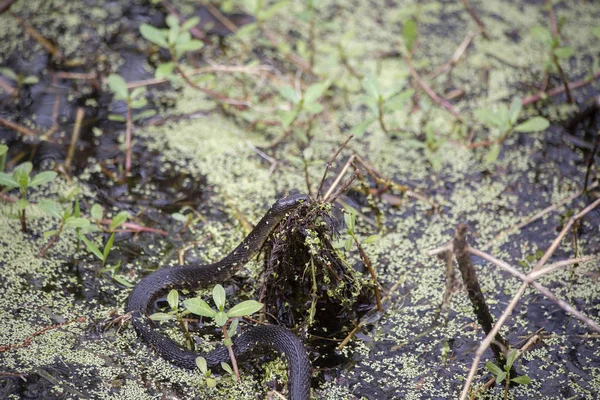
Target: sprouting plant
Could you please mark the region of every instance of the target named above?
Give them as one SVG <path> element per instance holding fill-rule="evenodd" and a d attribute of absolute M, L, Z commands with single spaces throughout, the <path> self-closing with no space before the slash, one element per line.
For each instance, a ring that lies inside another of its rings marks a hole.
<path fill-rule="evenodd" d="M 81 214 L 78 200 L 76 199 L 74 206 L 62 210 L 59 204 L 52 200 L 46 199 L 41 201 L 38 205 L 48 216 L 60 219 L 60 224 L 58 228 L 44 232 L 44 237 L 51 237 L 50 241 L 40 250 L 40 257 L 44 257 L 46 253 L 50 248 L 59 238 L 64 229 L 77 229 L 80 233 L 80 229 L 84 229 L 90 226 L 90 221 L 86 218 L 81 217 Z"/>
<path fill-rule="evenodd" d="M 180 326 L 186 337 L 188 349 L 194 350 L 193 349 L 194 342 L 183 320 L 183 316 L 190 313 L 190 310 L 181 309 L 179 306 L 179 294 L 177 290 L 172 289 L 167 296 L 167 301 L 171 309 L 171 310 L 165 313 L 161 312 L 154 313 L 148 317 L 155 321 L 167 321 L 173 319 L 177 319 Z"/>
<path fill-rule="evenodd" d="M 402 90 L 404 86 L 404 82 L 389 89 L 384 92 L 381 89 L 377 78 L 371 74 L 367 74 L 362 81 L 362 87 L 366 94 L 363 98 L 363 102 L 369 109 L 374 117 L 367 119 L 352 129 L 352 133 L 356 135 L 361 135 L 374 121 L 378 121 L 381 128 L 384 132 L 389 133 L 389 130 L 386 125 L 384 119 L 385 115 L 401 110 L 404 106 L 406 102 L 414 93 L 413 89 Z"/>
<path fill-rule="evenodd" d="M 445 143 L 445 139 L 436 133 L 433 123 L 428 122 L 425 128 L 425 142 L 413 139 L 406 139 L 405 143 L 411 146 L 424 149 L 424 153 L 430 163 L 435 171 L 439 171 L 442 167 L 442 161 L 438 152 L 441 146 Z"/>
<path fill-rule="evenodd" d="M 6 160 L 6 158 L 8 150 L 8 146 L 1 144 L 0 145 L 0 173 L 4 171 Z"/>
<path fill-rule="evenodd" d="M 142 108 L 147 105 L 146 92 L 146 87 L 137 87 L 130 91 L 125 80 L 120 75 L 112 74 L 108 77 L 108 83 L 111 90 L 114 94 L 114 99 L 125 101 L 127 108 L 126 119 L 119 115 L 111 114 L 108 118 L 114 121 L 126 121 L 125 144 L 126 149 L 125 166 L 126 175 L 129 175 L 131 170 L 132 136 L 133 122 L 150 116 L 155 114 L 155 110 L 146 110 L 133 116 L 133 110 Z"/>
<path fill-rule="evenodd" d="M 114 233 L 112 233 L 107 242 L 104 246 L 103 251 L 100 251 L 99 247 L 94 243 L 85 237 L 84 233 L 80 233 L 79 237 L 85 244 L 87 250 L 98 258 L 102 262 L 102 266 L 105 265 L 113 245 L 114 239 Z"/>
<path fill-rule="evenodd" d="M 293 87 L 284 85 L 277 88 L 281 95 L 292 103 L 292 110 L 280 111 L 279 114 L 283 127 L 286 128 L 293 124 L 300 116 L 304 111 L 310 115 L 315 115 L 321 113 L 323 110 L 323 106 L 319 101 L 330 86 L 330 81 L 326 81 L 310 85 L 303 93 L 298 94 Z"/>
<path fill-rule="evenodd" d="M 53 171 L 44 171 L 32 177 L 30 176 L 33 168 L 32 162 L 24 162 L 16 167 L 13 171 L 12 175 L 4 172 L 0 172 L 0 185 L 10 188 L 19 188 L 21 196 L 19 200 L 16 203 L 19 213 L 21 224 L 22 232 L 27 232 L 26 217 L 26 209 L 30 203 L 27 200 L 27 190 L 32 187 L 44 185 L 53 180 L 57 174 Z"/>
<path fill-rule="evenodd" d="M 171 214 L 172 218 L 176 220 L 183 223 L 183 225 L 179 232 L 182 233 L 190 226 L 203 218 L 200 216 L 195 216 L 194 209 L 188 206 L 185 206 L 178 212 Z M 184 215 L 184 212 L 189 209 L 191 212 Z"/>
<path fill-rule="evenodd" d="M 500 151 L 500 146 L 509 136 L 513 132 L 538 132 L 547 129 L 550 124 L 548 120 L 539 116 L 533 117 L 519 124 L 516 124 L 521 113 L 522 109 L 522 100 L 519 98 L 514 98 L 508 108 L 503 102 L 494 109 L 484 108 L 475 110 L 474 113 L 475 118 L 490 129 L 492 144 L 489 151 L 485 157 L 485 161 L 489 163 L 496 161 Z"/>
<path fill-rule="evenodd" d="M 201 373 L 205 383 L 207 387 L 212 388 L 216 387 L 217 383 L 216 379 L 214 378 L 210 369 L 208 369 L 206 359 L 200 356 L 196 358 L 196 364 Z"/>
<path fill-rule="evenodd" d="M 234 353 L 232 347 L 233 343 L 231 338 L 236 334 L 238 326 L 238 318 L 251 315 L 260 310 L 264 305 L 254 300 L 246 300 L 234 306 L 228 311 L 224 310 L 226 302 L 226 294 L 224 288 L 218 283 L 213 289 L 212 293 L 214 302 L 217 307 L 217 311 L 211 307 L 202 299 L 198 297 L 185 300 L 184 303 L 185 308 L 193 314 L 214 319 L 216 324 L 222 329 L 223 335 L 223 341 L 229 352 L 230 358 L 232 362 L 234 374 L 240 382 L 240 377 Z M 221 366 L 227 371 L 225 366 Z"/>
<path fill-rule="evenodd" d="M 33 85 L 38 83 L 39 81 L 38 77 L 34 75 L 27 75 L 20 73 L 15 72 L 11 69 L 3 66 L 0 70 L 0 74 L 13 81 L 17 82 L 17 96 L 18 96 L 24 84 L 25 85 Z"/>
<path fill-rule="evenodd" d="M 543 69 L 546 74 L 554 72 L 558 72 L 565 87 L 565 92 L 569 103 L 572 103 L 572 99 L 568 85 L 568 80 L 560 64 L 561 60 L 568 60 L 573 54 L 573 48 L 566 46 L 560 46 L 560 33 L 566 20 L 564 17 L 561 17 L 557 25 L 555 34 L 553 35 L 547 27 L 540 26 L 536 26 L 531 29 L 531 34 L 533 38 L 539 41 L 546 46 L 548 56 L 543 62 Z"/>
<path fill-rule="evenodd" d="M 189 79 L 181 69 L 178 61 L 186 52 L 199 50 L 205 45 L 202 41 L 191 38 L 190 30 L 199 23 L 199 18 L 194 17 L 186 21 L 180 25 L 179 19 L 174 15 L 169 15 L 166 19 L 168 29 L 159 29 L 147 24 L 141 24 L 140 29 L 140 33 L 146 39 L 162 48 L 168 49 L 171 57 L 171 61 L 159 65 L 156 70 L 155 74 L 156 78 L 166 78 L 170 80 L 176 79 L 176 75 L 172 72 L 177 71 L 187 82 Z"/>
<path fill-rule="evenodd" d="M 531 379 L 526 375 L 519 376 L 515 377 L 510 377 L 510 371 L 516 358 L 518 354 L 517 349 L 511 349 L 508 353 L 506 359 L 506 363 L 503 369 L 491 362 L 486 362 L 486 368 L 494 375 L 496 379 L 496 383 L 501 384 L 504 380 L 506 381 L 504 391 L 504 399 L 507 399 L 509 385 L 512 382 L 519 384 L 526 385 L 530 383 Z"/>

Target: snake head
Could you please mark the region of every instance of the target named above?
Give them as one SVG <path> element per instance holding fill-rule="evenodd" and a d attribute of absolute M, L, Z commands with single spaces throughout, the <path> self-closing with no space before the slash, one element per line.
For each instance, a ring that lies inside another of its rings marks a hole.
<path fill-rule="evenodd" d="M 310 199 L 308 195 L 301 193 L 293 193 L 279 199 L 275 203 L 272 208 L 277 210 L 277 212 L 281 212 L 288 211 L 294 209 L 300 205 L 304 203 L 310 202 Z"/>

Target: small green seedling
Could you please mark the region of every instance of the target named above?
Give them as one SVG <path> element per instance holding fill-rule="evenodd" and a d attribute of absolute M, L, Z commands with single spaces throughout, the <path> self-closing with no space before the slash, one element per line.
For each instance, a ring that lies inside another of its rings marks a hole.
<path fill-rule="evenodd" d="M 324 82 L 316 83 L 309 86 L 304 92 L 299 95 L 293 87 L 285 85 L 277 88 L 281 96 L 283 97 L 292 103 L 292 110 L 280 111 L 279 114 L 283 127 L 286 128 L 293 124 L 300 116 L 303 111 L 311 115 L 315 115 L 320 113 L 323 111 L 323 107 L 319 100 L 325 93 L 331 84 L 329 80 Z"/>
<path fill-rule="evenodd" d="M 371 74 L 367 74 L 362 81 L 362 86 L 365 94 L 362 98 L 362 103 L 366 105 L 371 112 L 373 116 L 367 119 L 353 128 L 352 133 L 356 135 L 362 135 L 374 121 L 379 121 L 380 128 L 386 133 L 390 132 L 384 121 L 384 116 L 403 109 L 407 100 L 411 98 L 414 93 L 413 89 L 402 90 L 404 86 L 404 82 L 394 86 L 388 90 L 383 92 L 376 77 Z"/>
<path fill-rule="evenodd" d="M 260 310 L 264 305 L 254 300 L 246 300 L 232 307 L 229 311 L 225 311 L 226 295 L 224 288 L 218 283 L 213 289 L 212 293 L 214 302 L 217 307 L 217 311 L 211 307 L 202 299 L 198 297 L 185 300 L 184 303 L 185 308 L 193 314 L 214 319 L 216 323 L 222 329 L 224 341 L 223 341 L 229 352 L 235 375 L 240 382 L 240 377 L 232 346 L 233 344 L 231 338 L 236 334 L 238 326 L 238 318 L 251 315 Z"/>
<path fill-rule="evenodd" d="M 533 117 L 519 124 L 517 122 L 522 110 L 522 100 L 519 98 L 514 98 L 508 108 L 505 104 L 501 104 L 494 109 L 478 109 L 474 111 L 474 115 L 477 120 L 489 128 L 494 142 L 484 159 L 485 162 L 492 163 L 496 161 L 500 152 L 500 146 L 508 137 L 513 132 L 522 132 L 526 133 L 533 132 L 538 132 L 546 130 L 550 124 L 548 120 L 540 116 Z"/>
<path fill-rule="evenodd" d="M 554 36 L 552 34 L 548 28 L 541 26 L 536 26 L 531 29 L 531 34 L 534 39 L 540 42 L 548 48 L 548 57 L 543 62 L 543 70 L 549 72 L 560 72 L 560 67 L 559 60 L 567 60 L 572 56 L 574 52 L 572 47 L 560 46 L 560 31 L 564 23 L 564 19 L 561 18 L 561 23 L 558 24 L 558 35 Z"/>
<path fill-rule="evenodd" d="M 506 363 L 503 369 L 491 362 L 486 362 L 486 368 L 495 376 L 496 382 L 499 384 L 506 380 L 504 391 L 504 399 L 506 400 L 508 393 L 508 389 L 511 382 L 518 383 L 516 384 L 526 385 L 530 383 L 531 379 L 526 375 L 518 376 L 511 379 L 510 371 L 517 356 L 519 352 L 515 349 L 511 349 L 508 353 L 506 359 Z"/>
<path fill-rule="evenodd" d="M 102 252 L 99 248 L 95 243 L 86 238 L 86 236 L 82 233 L 79 234 L 79 239 L 83 241 L 86 245 L 86 249 L 102 262 L 103 268 L 106 263 L 114 242 L 114 233 L 112 233 L 104 247 Z"/>
<path fill-rule="evenodd" d="M 177 320 L 180 326 L 186 337 L 187 345 L 188 349 L 194 351 L 194 341 L 188 330 L 186 325 L 183 320 L 183 316 L 184 316 L 190 313 L 190 311 L 183 309 L 179 307 L 179 294 L 177 290 L 173 289 L 169 293 L 167 297 L 167 301 L 171 309 L 171 311 L 165 313 L 161 312 L 155 313 L 149 316 L 150 319 L 154 321 L 166 321 L 174 319 L 178 319 Z"/>
<path fill-rule="evenodd" d="M 181 73 L 179 66 L 178 61 L 186 52 L 200 50 L 204 45 L 203 41 L 192 39 L 190 30 L 199 23 L 199 18 L 194 17 L 186 21 L 180 25 L 179 19 L 174 15 L 170 15 L 165 19 L 169 29 L 159 29 L 147 24 L 141 24 L 140 29 L 141 35 L 146 39 L 162 48 L 168 49 L 172 60 L 158 66 L 155 73 L 155 78 L 165 78 L 179 82 L 174 72 L 176 70 Z"/>
<path fill-rule="evenodd" d="M 358 239 L 355 233 L 355 229 L 356 215 L 355 211 L 352 209 L 344 213 L 344 221 L 346 228 L 345 232 L 341 235 L 340 240 L 335 243 L 334 246 L 336 248 L 343 248 L 347 251 L 351 250 L 354 244 L 358 242 Z M 371 235 L 366 238 L 362 243 L 367 244 L 375 243 L 380 237 L 379 235 Z"/>
<path fill-rule="evenodd" d="M 206 359 L 200 356 L 196 358 L 196 364 L 201 373 L 205 383 L 207 387 L 212 388 L 216 387 L 217 383 L 217 382 L 212 373 L 210 369 L 208 369 Z"/>
<path fill-rule="evenodd" d="M 27 200 L 27 190 L 30 188 L 47 184 L 55 178 L 57 174 L 53 171 L 44 171 L 32 177 L 30 176 L 33 168 L 32 162 L 24 162 L 16 167 L 13 171 L 12 175 L 4 172 L 0 172 L 0 186 L 4 186 L 10 188 L 19 188 L 21 196 L 19 200 L 16 203 L 19 213 L 23 233 L 27 231 L 26 218 L 26 209 L 30 203 Z"/>
<path fill-rule="evenodd" d="M 59 238 L 64 229 L 75 229 L 79 232 L 83 229 L 89 228 L 91 226 L 89 219 L 81 217 L 80 209 L 78 200 L 76 199 L 74 206 L 62 210 L 59 204 L 52 200 L 42 200 L 38 205 L 48 216 L 57 218 L 61 221 L 58 229 L 55 229 L 44 232 L 44 237 L 51 237 L 50 241 L 44 246 L 40 252 L 40 257 L 44 257 L 46 253 L 50 248 Z"/>
<path fill-rule="evenodd" d="M 0 70 L 0 74 L 9 79 L 16 82 L 17 86 L 17 98 L 19 95 L 21 90 L 24 85 L 33 85 L 39 83 L 39 78 L 34 75 L 26 75 L 21 73 L 17 73 L 11 69 L 3 66 Z"/>

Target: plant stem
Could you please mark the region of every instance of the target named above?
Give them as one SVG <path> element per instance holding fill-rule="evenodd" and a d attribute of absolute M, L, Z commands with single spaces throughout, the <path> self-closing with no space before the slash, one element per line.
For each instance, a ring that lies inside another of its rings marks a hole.
<path fill-rule="evenodd" d="M 26 219 L 25 210 L 23 210 L 25 209 L 21 210 L 20 215 L 21 229 L 23 233 L 26 233 L 27 231 Z"/>
<path fill-rule="evenodd" d="M 126 128 L 125 137 L 126 150 L 125 165 L 125 170 L 126 176 L 130 176 L 131 169 L 132 147 L 132 110 L 130 105 L 128 101 L 127 108 Z"/>
<path fill-rule="evenodd" d="M 384 123 L 383 103 L 383 99 L 380 95 L 378 99 L 378 117 L 380 125 L 382 129 L 386 134 L 389 133 Z"/>
<path fill-rule="evenodd" d="M 374 286 L 374 291 L 376 300 L 377 308 L 379 312 L 383 312 L 380 294 L 379 289 L 379 284 L 377 280 L 376 273 L 375 269 L 374 269 L 370 260 L 364 251 L 364 250 L 358 241 L 355 236 L 351 235 L 359 251 L 360 255 L 372 278 Z"/>
<path fill-rule="evenodd" d="M 58 239 L 64 227 L 64 221 L 62 221 L 58 231 L 45 246 L 41 249 L 39 254 L 40 258 L 44 258 L 46 253 L 50 248 Z"/>
<path fill-rule="evenodd" d="M 226 346 L 228 350 L 233 369 L 236 376 L 238 382 L 241 382 L 241 380 L 239 372 L 236 358 L 231 345 L 226 345 Z M 230 341 L 227 330 L 227 326 L 229 323 L 229 321 L 224 325 L 222 327 L 223 334 L 225 341 Z"/>
<path fill-rule="evenodd" d="M 176 317 L 179 324 L 189 344 L 188 348 L 192 351 L 194 351 L 195 346 L 194 345 L 194 341 L 189 331 L 185 325 L 181 316 L 177 311 L 176 313 Z"/>

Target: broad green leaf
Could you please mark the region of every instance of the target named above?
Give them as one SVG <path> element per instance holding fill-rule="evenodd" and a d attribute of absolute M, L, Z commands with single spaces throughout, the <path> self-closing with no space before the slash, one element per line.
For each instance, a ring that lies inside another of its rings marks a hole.
<path fill-rule="evenodd" d="M 111 223 L 109 227 L 109 230 L 114 230 L 120 226 L 120 225 L 126 221 L 129 215 L 126 211 L 121 211 L 114 217 L 112 219 Z"/>
<path fill-rule="evenodd" d="M 126 280 L 123 276 L 119 275 L 116 275 L 112 277 L 115 281 L 122 285 L 130 288 L 135 286 L 135 285 Z"/>
<path fill-rule="evenodd" d="M 221 366 L 223 370 L 230 374 L 232 376 L 234 376 L 234 372 L 229 364 L 224 362 L 221 362 Z"/>
<path fill-rule="evenodd" d="M 46 214 L 49 216 L 54 217 L 61 219 L 62 219 L 62 213 L 60 208 L 57 202 L 51 200 L 46 199 L 42 200 L 38 203 L 39 208 Z"/>
<path fill-rule="evenodd" d="M 351 211 L 349 212 L 344 213 L 344 219 L 347 231 L 350 233 L 354 233 L 356 215 Z"/>
<path fill-rule="evenodd" d="M 147 91 L 145 87 L 137 87 L 133 89 L 132 90 L 129 97 L 134 100 L 139 98 L 145 96 L 146 92 Z"/>
<path fill-rule="evenodd" d="M 488 361 L 487 363 L 486 361 L 486 367 L 490 372 L 496 376 L 497 376 L 500 374 L 504 373 L 504 372 L 500 367 L 493 363 Z"/>
<path fill-rule="evenodd" d="M 380 239 L 380 235 L 372 235 L 368 237 L 362 242 L 365 244 L 370 244 L 374 243 Z"/>
<path fill-rule="evenodd" d="M 175 16 L 173 20 L 177 20 L 177 24 L 170 27 L 167 38 L 168 42 L 170 45 L 174 45 L 177 41 L 178 37 L 179 37 L 180 29 L 178 21 L 176 17 Z M 168 18 L 167 16 L 167 24 L 169 20 L 170 15 Z"/>
<path fill-rule="evenodd" d="M 101 261 L 103 260 L 103 255 L 100 251 L 97 245 L 92 242 L 86 238 L 82 233 L 81 235 L 79 235 L 80 239 L 84 242 L 88 251 L 92 253 Z"/>
<path fill-rule="evenodd" d="M 115 74 L 111 74 L 108 78 L 108 83 L 111 90 L 114 93 L 117 100 L 126 100 L 128 97 L 128 90 L 126 81 L 119 75 Z"/>
<path fill-rule="evenodd" d="M 148 103 L 147 99 L 145 98 L 141 98 L 131 101 L 130 106 L 133 109 L 139 109 L 145 107 Z"/>
<path fill-rule="evenodd" d="M 354 242 L 352 237 L 350 236 L 348 236 L 345 241 L 344 245 L 344 249 L 347 251 L 350 251 L 352 248 Z"/>
<path fill-rule="evenodd" d="M 187 31 L 194 27 L 195 26 L 200 22 L 200 18 L 196 17 L 192 17 L 186 21 L 181 25 L 181 30 L 183 31 Z"/>
<path fill-rule="evenodd" d="M 191 40 L 189 41 L 184 43 L 180 43 L 176 44 L 176 48 L 177 50 L 182 52 L 195 51 L 202 49 L 204 47 L 204 43 L 202 41 L 198 40 Z"/>
<path fill-rule="evenodd" d="M 489 127 L 493 127 L 502 128 L 509 121 L 503 121 L 502 118 L 498 112 L 488 109 L 476 109 L 474 113 L 475 118 L 480 122 Z"/>
<path fill-rule="evenodd" d="M 294 104 L 297 104 L 300 100 L 295 90 L 295 89 L 290 86 L 285 85 L 283 86 L 278 86 L 277 89 L 281 95 L 281 96 L 285 98 Z"/>
<path fill-rule="evenodd" d="M 23 188 L 28 186 L 29 180 L 29 176 L 32 170 L 33 166 L 31 162 L 24 162 L 16 167 L 13 171 L 12 175 L 14 180 L 19 184 L 19 186 Z"/>
<path fill-rule="evenodd" d="M 22 83 L 27 85 L 31 85 L 39 83 L 39 79 L 35 76 L 27 76 L 27 77 L 23 79 Z"/>
<path fill-rule="evenodd" d="M 170 215 L 173 216 L 171 217 L 180 222 L 186 223 L 188 221 L 188 217 L 180 213 L 174 213 Z"/>
<path fill-rule="evenodd" d="M 2 67 L 1 69 L 0 67 L 0 74 L 3 75 L 8 78 L 15 81 L 18 81 L 18 75 L 11 69 L 6 67 Z"/>
<path fill-rule="evenodd" d="M 191 33 L 186 31 L 182 31 L 184 32 L 181 32 L 176 41 L 175 45 L 178 46 L 181 44 L 183 44 L 191 41 L 192 39 Z"/>
<path fill-rule="evenodd" d="M 206 359 L 200 356 L 196 358 L 196 364 L 200 371 L 204 374 L 208 371 Z"/>
<path fill-rule="evenodd" d="M 552 36 L 550 32 L 547 28 L 540 26 L 536 26 L 531 29 L 531 34 L 533 38 L 544 43 L 548 45 L 552 44 L 553 40 Z"/>
<path fill-rule="evenodd" d="M 522 109 L 522 102 L 521 98 L 517 97 L 514 97 L 511 103 L 509 111 L 510 117 L 511 125 L 514 125 L 518 119 Z"/>
<path fill-rule="evenodd" d="M 498 158 L 500 153 L 501 148 L 500 144 L 496 143 L 490 147 L 488 151 L 485 155 L 483 160 L 485 164 L 492 164 L 497 161 Z"/>
<path fill-rule="evenodd" d="M 227 312 L 227 316 L 230 318 L 240 317 L 247 316 L 251 315 L 263 308 L 263 304 L 254 300 L 247 300 L 238 304 L 233 307 Z"/>
<path fill-rule="evenodd" d="M 398 111 L 403 109 L 408 99 L 412 97 L 414 93 L 414 89 L 408 89 L 392 97 L 385 102 L 384 107 L 386 112 L 391 112 Z"/>
<path fill-rule="evenodd" d="M 215 379 L 210 377 L 206 377 L 205 381 L 208 388 L 215 388 L 217 384 L 217 381 Z"/>
<path fill-rule="evenodd" d="M 499 373 L 501 374 L 496 375 L 496 383 L 499 384 L 502 382 L 503 382 L 507 375 L 507 373 L 503 371 L 503 372 Z"/>
<path fill-rule="evenodd" d="M 548 128 L 550 124 L 548 120 L 542 117 L 534 117 L 516 126 L 514 130 L 518 132 L 534 132 L 543 131 Z"/>
<path fill-rule="evenodd" d="M 303 99 L 305 103 L 313 103 L 317 100 L 324 94 L 331 84 L 329 80 L 325 82 L 313 84 L 307 88 L 303 95 Z"/>
<path fill-rule="evenodd" d="M 518 353 L 516 349 L 511 349 L 508 353 L 506 359 L 506 364 L 505 368 L 508 370 L 510 370 L 510 369 L 514 363 L 515 360 Z"/>
<path fill-rule="evenodd" d="M 524 376 L 519 376 L 511 379 L 511 382 L 514 382 L 519 384 L 526 385 L 531 383 L 531 379 L 526 375 L 522 375 Z"/>
<path fill-rule="evenodd" d="M 254 32 L 258 30 L 258 26 L 255 22 L 250 24 L 244 25 L 235 32 L 235 37 L 238 38 L 242 38 L 249 35 Z"/>
<path fill-rule="evenodd" d="M 90 214 L 91 212 L 91 217 L 95 220 L 102 220 L 103 216 L 103 207 L 98 204 L 94 204 L 91 209 Z"/>
<path fill-rule="evenodd" d="M 0 144 L 0 156 L 1 156 L 7 153 L 8 151 L 8 146 L 3 144 Z"/>
<path fill-rule="evenodd" d="M 165 48 L 169 47 L 167 42 L 165 36 L 162 31 L 150 25 L 144 23 L 140 25 L 140 32 L 143 37 L 153 43 L 161 47 Z"/>
<path fill-rule="evenodd" d="M 322 104 L 318 103 L 306 103 L 303 105 L 303 109 L 305 109 L 308 113 L 313 114 L 318 114 L 322 112 L 324 108 Z"/>
<path fill-rule="evenodd" d="M 289 127 L 296 119 L 298 115 L 299 111 L 295 108 L 295 109 L 288 111 L 283 111 L 279 112 L 279 115 L 281 119 L 282 126 L 285 128 Z"/>
<path fill-rule="evenodd" d="M 179 19 L 176 15 L 172 14 L 169 14 L 166 18 L 166 23 L 169 28 L 177 27 L 178 29 L 180 26 Z"/>
<path fill-rule="evenodd" d="M 89 220 L 85 218 L 81 218 L 71 217 L 67 219 L 66 218 L 65 225 L 66 226 L 73 228 L 83 228 L 89 226 L 90 224 Z"/>
<path fill-rule="evenodd" d="M 19 187 L 19 183 L 15 180 L 11 174 L 0 172 L 0 186 L 4 186 L 14 188 Z"/>
<path fill-rule="evenodd" d="M 172 289 L 169 293 L 167 297 L 167 301 L 172 310 L 176 310 L 178 309 L 179 299 L 179 294 L 177 290 L 176 289 Z"/>
<path fill-rule="evenodd" d="M 562 59 L 566 59 L 570 58 L 573 54 L 574 53 L 573 48 L 569 47 L 562 47 L 554 49 L 554 53 L 558 58 Z"/>
<path fill-rule="evenodd" d="M 28 187 L 32 187 L 36 186 L 43 185 L 53 180 L 57 175 L 57 173 L 53 171 L 43 171 L 36 175 L 32 178 L 28 185 Z"/>
<path fill-rule="evenodd" d="M 21 211 L 26 209 L 30 203 L 25 199 L 22 198 L 18 200 L 17 201 L 15 204 L 17 208 L 17 209 Z"/>
<path fill-rule="evenodd" d="M 145 110 L 143 111 L 135 114 L 135 115 L 132 119 L 133 121 L 137 121 L 142 119 L 151 117 L 155 115 L 156 115 L 156 110 Z"/>
<path fill-rule="evenodd" d="M 358 137 L 362 136 L 367 129 L 375 120 L 375 118 L 368 118 L 362 122 L 352 128 L 350 132 L 355 136 Z"/>
<path fill-rule="evenodd" d="M 185 308 L 195 315 L 207 317 L 212 318 L 216 315 L 216 311 L 211 308 L 205 301 L 199 298 L 191 298 L 193 299 L 188 299 L 183 302 Z"/>
<path fill-rule="evenodd" d="M 226 298 L 226 294 L 224 288 L 219 284 L 217 284 L 213 289 L 212 294 L 214 303 L 220 311 L 222 311 L 225 305 Z"/>
<path fill-rule="evenodd" d="M 414 44 L 417 38 L 417 25 L 412 19 L 408 19 L 404 24 L 402 33 L 405 44 L 408 51 L 412 52 Z"/>
<path fill-rule="evenodd" d="M 58 233 L 58 230 L 50 230 L 43 233 L 44 238 L 47 238 L 54 235 Z"/>
<path fill-rule="evenodd" d="M 222 327 L 227 321 L 227 315 L 225 312 L 219 311 L 221 312 L 216 313 L 215 317 L 214 317 L 216 324 L 220 327 Z"/>
<path fill-rule="evenodd" d="M 175 67 L 175 64 L 172 62 L 167 62 L 160 64 L 157 68 L 155 72 L 155 77 L 158 78 L 165 78 L 171 75 L 172 74 Z"/>
<path fill-rule="evenodd" d="M 149 318 L 154 321 L 164 321 L 171 320 L 175 318 L 176 317 L 170 314 L 159 312 L 160 313 L 155 313 L 150 315 Z"/>
<path fill-rule="evenodd" d="M 379 84 L 376 77 L 372 74 L 368 74 L 363 78 L 362 83 L 363 88 L 366 92 L 371 98 L 378 99 L 380 95 L 380 91 Z"/>
<path fill-rule="evenodd" d="M 231 322 L 227 330 L 228 335 L 231 339 L 237 332 L 239 321 L 239 319 L 235 318 L 231 321 Z"/>
<path fill-rule="evenodd" d="M 103 258 L 102 256 L 103 263 L 105 263 L 112 248 L 114 242 L 114 238 L 115 234 L 113 233 L 112 233 L 103 249 Z"/>

